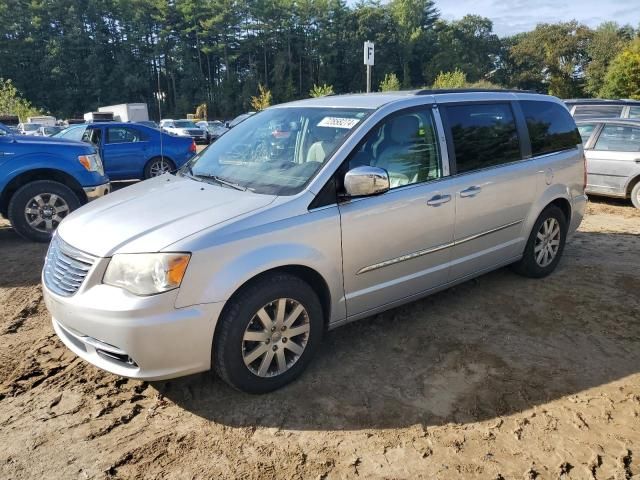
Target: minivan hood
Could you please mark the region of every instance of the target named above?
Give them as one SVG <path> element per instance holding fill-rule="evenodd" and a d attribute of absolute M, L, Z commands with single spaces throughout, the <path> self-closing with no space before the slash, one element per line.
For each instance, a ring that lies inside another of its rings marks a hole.
<path fill-rule="evenodd" d="M 266 206 L 273 202 L 277 196 L 256 194 L 210 184 L 183 177 L 166 174 L 159 177 L 135 184 L 94 201 L 73 212 L 59 225 L 58 234 L 68 244 L 87 253 L 107 258 L 115 253 L 131 253 L 156 252 L 194 233 Z"/>

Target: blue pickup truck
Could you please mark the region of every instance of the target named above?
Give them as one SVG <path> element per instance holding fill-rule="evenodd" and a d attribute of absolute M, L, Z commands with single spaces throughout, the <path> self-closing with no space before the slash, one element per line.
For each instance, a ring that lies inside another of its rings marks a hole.
<path fill-rule="evenodd" d="M 113 180 L 144 179 L 154 177 L 181 167 L 196 153 L 196 145 L 191 137 L 178 137 L 138 123 L 103 122 L 75 125 L 53 136 L 57 138 L 63 138 L 82 141 L 95 145 L 103 162 L 106 173 Z"/>
<path fill-rule="evenodd" d="M 3 217 L 8 218 L 16 232 L 28 240 L 47 242 L 57 226 L 70 212 L 91 200 L 109 193 L 110 189 L 109 179 L 105 174 L 99 153 L 95 146 L 71 140 L 45 137 L 17 135 L 0 123 L 0 213 Z"/>

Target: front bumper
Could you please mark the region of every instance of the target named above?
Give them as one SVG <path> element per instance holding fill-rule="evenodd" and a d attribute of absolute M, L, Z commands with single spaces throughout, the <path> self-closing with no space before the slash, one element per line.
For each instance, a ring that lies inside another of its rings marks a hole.
<path fill-rule="evenodd" d="M 111 192 L 111 188 L 110 181 L 101 185 L 90 187 L 84 187 L 83 189 L 87 197 L 87 200 L 90 201 L 101 197 Z"/>
<path fill-rule="evenodd" d="M 105 267 L 100 260 L 89 274 L 83 286 L 72 297 L 62 297 L 52 292 L 43 284 L 43 294 L 46 305 L 52 316 L 53 329 L 66 346 L 80 357 L 98 367 L 115 374 L 131 378 L 146 380 L 159 380 L 177 377 L 208 370 L 211 366 L 211 351 L 215 325 L 222 308 L 223 303 L 205 304 L 182 308 L 174 308 L 178 290 L 147 297 L 137 297 L 121 289 L 91 281 L 98 269 L 100 279 Z"/>

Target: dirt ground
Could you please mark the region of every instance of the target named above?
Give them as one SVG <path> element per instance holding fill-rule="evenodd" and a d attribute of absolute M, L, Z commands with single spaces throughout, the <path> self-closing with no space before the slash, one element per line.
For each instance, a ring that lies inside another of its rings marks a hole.
<path fill-rule="evenodd" d="M 267 396 L 249 396 L 233 391 L 209 373 L 157 384 L 133 381 L 109 375 L 76 358 L 55 338 L 42 300 L 39 277 L 46 246 L 21 241 L 5 222 L 0 224 L 0 479 L 63 478 L 232 478 L 255 479 L 284 478 L 325 479 L 351 478 L 506 479 L 632 479 L 640 475 L 640 213 L 626 203 L 600 199 L 589 204 L 587 219 L 567 246 L 558 270 L 546 280 L 522 279 L 505 268 L 426 299 L 331 332 L 310 369 L 295 384 Z"/>

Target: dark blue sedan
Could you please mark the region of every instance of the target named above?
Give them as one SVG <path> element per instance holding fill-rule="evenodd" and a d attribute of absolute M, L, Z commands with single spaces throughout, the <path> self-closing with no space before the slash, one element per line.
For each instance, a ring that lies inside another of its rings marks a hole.
<path fill-rule="evenodd" d="M 154 177 L 181 167 L 196 153 L 196 145 L 190 137 L 179 137 L 168 134 L 141 124 L 133 123 L 105 122 L 103 123 L 91 123 L 72 126 L 59 133 L 55 137 L 82 141 L 94 144 L 98 149 L 104 165 L 105 170 L 111 180 L 144 179 Z"/>

